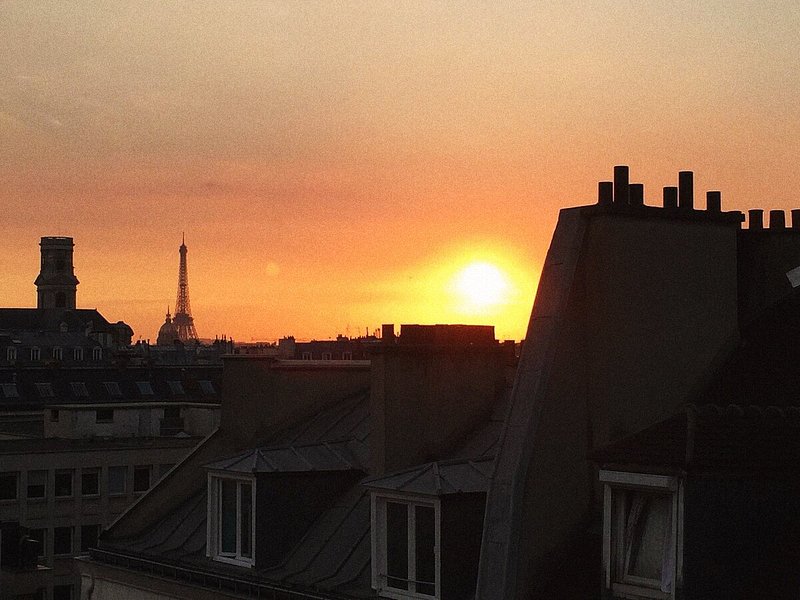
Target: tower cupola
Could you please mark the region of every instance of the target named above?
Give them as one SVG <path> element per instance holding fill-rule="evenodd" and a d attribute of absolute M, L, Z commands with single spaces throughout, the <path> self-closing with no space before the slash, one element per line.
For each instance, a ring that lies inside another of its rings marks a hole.
<path fill-rule="evenodd" d="M 34 282 L 37 287 L 37 308 L 43 309 L 57 308 L 76 309 L 76 289 L 79 281 L 74 274 L 73 257 L 74 239 L 70 237 L 42 237 L 40 243 L 41 265 L 39 274 Z"/>

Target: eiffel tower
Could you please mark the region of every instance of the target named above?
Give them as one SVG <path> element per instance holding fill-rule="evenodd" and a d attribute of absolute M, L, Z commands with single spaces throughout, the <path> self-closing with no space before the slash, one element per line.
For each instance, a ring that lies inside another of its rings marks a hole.
<path fill-rule="evenodd" d="M 179 249 L 180 257 L 180 261 L 177 298 L 175 308 L 173 323 L 177 329 L 178 337 L 182 342 L 198 341 L 198 336 L 196 331 L 191 313 L 188 288 L 187 255 L 187 248 L 185 244 L 185 237 L 183 237 L 181 245 Z"/>

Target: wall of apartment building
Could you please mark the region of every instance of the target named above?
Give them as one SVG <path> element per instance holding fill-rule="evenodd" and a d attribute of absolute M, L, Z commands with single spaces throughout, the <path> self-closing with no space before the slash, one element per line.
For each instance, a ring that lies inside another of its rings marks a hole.
<path fill-rule="evenodd" d="M 165 405 L 156 405 L 152 404 L 133 406 L 120 403 L 116 405 L 99 405 L 74 407 L 62 405 L 46 408 L 44 416 L 44 436 L 65 439 L 77 439 L 89 437 L 157 437 L 162 435 L 162 423 L 165 417 Z M 215 404 L 181 403 L 175 402 L 168 405 L 179 411 L 181 430 L 191 437 L 202 437 L 207 435 L 219 425 L 220 406 Z M 98 409 L 102 411 L 114 410 L 112 418 L 106 421 L 99 420 Z M 167 423 L 174 431 L 176 423 Z"/>

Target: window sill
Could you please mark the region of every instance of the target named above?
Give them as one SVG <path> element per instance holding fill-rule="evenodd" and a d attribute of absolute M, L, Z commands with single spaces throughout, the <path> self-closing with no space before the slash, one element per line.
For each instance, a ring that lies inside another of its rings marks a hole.
<path fill-rule="evenodd" d="M 254 559 L 239 559 L 231 557 L 217 556 L 213 556 L 212 560 L 242 567 L 251 568 L 254 566 Z"/>

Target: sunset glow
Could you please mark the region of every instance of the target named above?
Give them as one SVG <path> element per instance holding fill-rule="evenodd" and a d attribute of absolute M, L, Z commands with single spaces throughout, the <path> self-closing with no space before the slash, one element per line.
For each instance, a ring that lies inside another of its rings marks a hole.
<path fill-rule="evenodd" d="M 460 296 L 467 310 L 472 310 L 476 312 L 481 312 L 488 308 L 493 307 L 507 300 L 510 285 L 504 273 L 495 265 L 485 262 L 474 262 L 462 269 L 457 275 L 454 281 L 455 290 Z"/>
<path fill-rule="evenodd" d="M 614 164 L 628 164 L 645 185 L 646 203 L 660 203 L 660 191 L 680 169 L 694 169 L 699 199 L 706 189 L 721 189 L 723 210 L 799 207 L 800 120 L 795 101 L 800 82 L 795 53 L 800 14 L 795 3 L 693 2 L 423 2 L 355 1 L 333 2 L 36 2 L 3 2 L 0 44 L 0 192 L 5 234 L 0 240 L 1 306 L 34 306 L 40 236 L 73 236 L 79 307 L 97 307 L 110 320 L 130 323 L 136 340 L 154 338 L 176 294 L 179 244 L 185 231 L 192 310 L 200 337 L 227 335 L 242 341 L 363 334 L 385 323 L 480 322 L 497 325 L 499 336 L 523 338 L 548 243 L 560 208 L 596 202 L 597 180 L 609 177 Z M 496 266 L 508 283 L 455 293 L 450 288 L 457 273 L 475 260 Z"/>

